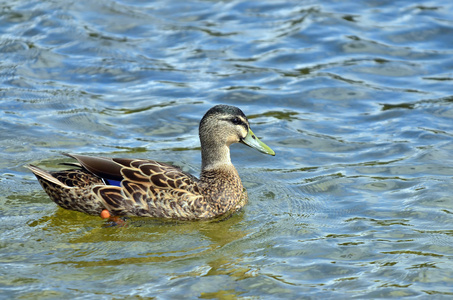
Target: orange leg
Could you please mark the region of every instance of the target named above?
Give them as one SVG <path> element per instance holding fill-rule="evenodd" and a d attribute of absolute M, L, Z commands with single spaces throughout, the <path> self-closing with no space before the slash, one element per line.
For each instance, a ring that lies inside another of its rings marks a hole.
<path fill-rule="evenodd" d="M 111 217 L 110 212 L 107 210 L 105 209 L 101 211 L 100 217 L 103 219 L 107 219 Z"/>
<path fill-rule="evenodd" d="M 101 212 L 100 217 L 103 219 L 107 219 L 115 225 L 122 226 L 123 226 L 127 223 L 124 220 L 117 216 L 112 216 L 108 210 L 105 209 Z"/>

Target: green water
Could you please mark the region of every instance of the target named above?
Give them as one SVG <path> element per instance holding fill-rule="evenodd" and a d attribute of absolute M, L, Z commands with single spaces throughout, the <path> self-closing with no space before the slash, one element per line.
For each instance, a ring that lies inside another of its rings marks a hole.
<path fill-rule="evenodd" d="M 18 1 L 1 2 L 0 27 L 0 299 L 121 299 L 126 298 L 277 299 L 424 298 L 447 299 L 453 295 L 453 38 L 453 5 L 444 1 L 157 1 Z M 239 106 L 249 118 L 254 133 L 277 153 L 272 158 L 242 145 L 232 145 L 232 157 L 251 198 L 244 210 L 223 222 L 167 222 L 132 217 L 126 227 L 111 227 L 99 218 L 61 209 L 51 202 L 25 165 L 32 163 L 51 170 L 68 160 L 60 152 L 106 156 L 147 158 L 173 163 L 198 176 L 200 169 L 198 123 L 205 111 L 219 102 Z"/>

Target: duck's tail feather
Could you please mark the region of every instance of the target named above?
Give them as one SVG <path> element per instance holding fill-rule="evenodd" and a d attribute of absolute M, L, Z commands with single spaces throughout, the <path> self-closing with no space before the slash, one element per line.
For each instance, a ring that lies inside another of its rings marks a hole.
<path fill-rule="evenodd" d="M 64 183 L 60 181 L 51 174 L 48 172 L 40 168 L 30 164 L 26 167 L 31 170 L 38 179 L 38 180 L 42 180 L 53 184 L 59 186 L 66 188 L 68 188 L 70 187 L 64 184 Z"/>

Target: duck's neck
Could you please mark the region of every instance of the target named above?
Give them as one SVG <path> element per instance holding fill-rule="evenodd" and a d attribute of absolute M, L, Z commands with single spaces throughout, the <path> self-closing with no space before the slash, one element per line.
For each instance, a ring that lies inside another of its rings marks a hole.
<path fill-rule="evenodd" d="M 206 147 L 208 148 L 202 146 L 202 171 L 209 171 L 219 169 L 225 169 L 234 168 L 231 162 L 230 155 L 230 151 L 228 146 L 224 145 L 217 147 L 214 149 L 211 147 Z"/>
<path fill-rule="evenodd" d="M 224 145 L 225 146 L 220 146 L 215 149 L 212 147 L 202 147 L 202 169 L 200 177 L 200 181 L 207 185 L 204 187 L 208 190 L 213 188 L 213 192 L 221 194 L 215 196 L 211 194 L 211 199 L 215 199 L 224 193 L 242 193 L 243 188 L 241 180 L 237 171 L 230 159 L 230 151 L 228 146 Z M 227 198 L 232 196 L 230 194 Z M 208 151 L 205 149 L 211 149 Z"/>
<path fill-rule="evenodd" d="M 229 149 L 226 145 L 222 150 L 212 151 L 213 152 L 202 151 L 202 170 L 199 185 L 205 198 L 212 207 L 216 210 L 216 214 L 223 214 L 235 208 L 239 202 L 243 201 L 243 186 L 237 171 L 231 162 L 229 154 Z"/>

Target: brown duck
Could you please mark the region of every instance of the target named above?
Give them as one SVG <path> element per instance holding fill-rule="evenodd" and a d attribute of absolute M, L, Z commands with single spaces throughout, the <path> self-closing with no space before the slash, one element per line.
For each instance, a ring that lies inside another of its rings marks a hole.
<path fill-rule="evenodd" d="M 223 105 L 215 105 L 203 117 L 199 126 L 199 135 L 201 143 L 202 161 L 202 171 L 199 179 L 175 166 L 153 160 L 95 157 L 82 155 L 64 154 L 79 161 L 69 164 L 78 168 L 70 170 L 49 172 L 32 165 L 27 166 L 35 175 L 45 191 L 54 202 L 63 208 L 82 212 L 92 215 L 99 215 L 106 210 L 113 216 L 139 216 L 185 220 L 210 219 L 234 212 L 242 208 L 247 203 L 247 195 L 237 171 L 231 162 L 229 146 L 234 143 L 243 143 L 266 154 L 275 155 L 274 151 L 258 139 L 251 130 L 248 120 L 242 111 L 238 107 Z"/>

